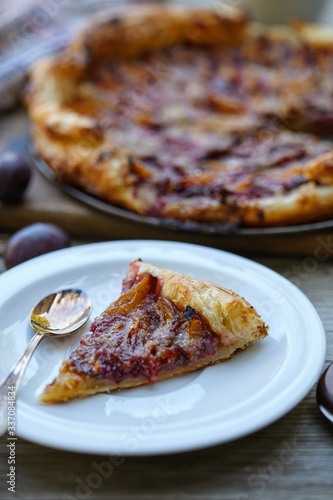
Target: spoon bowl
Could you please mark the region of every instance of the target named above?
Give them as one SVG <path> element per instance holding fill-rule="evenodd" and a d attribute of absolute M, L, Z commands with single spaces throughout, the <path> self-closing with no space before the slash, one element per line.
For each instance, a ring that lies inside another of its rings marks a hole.
<path fill-rule="evenodd" d="M 81 290 L 77 289 L 66 289 L 51 294 L 43 298 L 32 310 L 30 316 L 30 324 L 32 328 L 36 333 L 27 346 L 24 352 L 5 378 L 0 382 L 0 436 L 8 430 L 8 392 L 13 399 L 13 393 L 16 394 L 24 372 L 33 353 L 41 340 L 47 336 L 58 336 L 63 337 L 75 331 L 86 323 L 91 313 L 92 306 L 91 301 L 87 294 Z"/>
<path fill-rule="evenodd" d="M 82 290 L 74 289 L 69 289 L 53 293 L 42 299 L 32 310 L 30 316 L 30 325 L 36 332 L 43 333 L 48 333 L 52 335 L 64 336 L 74 331 L 82 326 L 86 322 L 90 315 L 91 311 L 91 302 L 88 296 Z"/>

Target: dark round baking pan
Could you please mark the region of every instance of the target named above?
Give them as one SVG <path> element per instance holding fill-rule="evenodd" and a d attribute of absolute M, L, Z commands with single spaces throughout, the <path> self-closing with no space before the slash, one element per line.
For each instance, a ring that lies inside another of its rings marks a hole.
<path fill-rule="evenodd" d="M 296 225 L 279 227 L 245 228 L 230 224 L 207 222 L 185 221 L 177 219 L 160 218 L 142 215 L 136 213 L 113 205 L 97 198 L 90 194 L 72 185 L 60 181 L 45 161 L 45 160 L 33 152 L 33 146 L 30 144 L 28 148 L 33 162 L 41 174 L 56 187 L 67 194 L 89 206 L 102 212 L 134 222 L 160 228 L 163 227 L 169 230 L 219 236 L 259 237 L 260 236 L 298 234 L 316 232 L 333 228 L 333 220 L 329 220 Z"/>

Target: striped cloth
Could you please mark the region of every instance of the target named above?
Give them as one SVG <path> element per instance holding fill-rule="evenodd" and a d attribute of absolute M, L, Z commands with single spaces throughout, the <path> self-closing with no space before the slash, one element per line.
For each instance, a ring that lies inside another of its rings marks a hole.
<path fill-rule="evenodd" d="M 87 19 L 94 13 L 100 10 L 125 4 L 130 4 L 140 0 L 0 0 L 0 112 L 6 111 L 18 103 L 21 90 L 26 78 L 28 67 L 35 61 L 45 55 L 59 50 L 63 48 Z"/>

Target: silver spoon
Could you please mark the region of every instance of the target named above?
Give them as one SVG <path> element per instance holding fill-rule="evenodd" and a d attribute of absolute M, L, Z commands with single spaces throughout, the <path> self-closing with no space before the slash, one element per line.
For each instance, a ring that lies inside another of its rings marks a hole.
<path fill-rule="evenodd" d="M 329 421 L 333 423 L 333 363 L 329 365 L 321 376 L 318 383 L 316 392 L 317 402 L 320 410 L 323 414 Z"/>
<path fill-rule="evenodd" d="M 42 299 L 33 309 L 30 315 L 30 325 L 36 333 L 27 346 L 24 352 L 5 378 L 0 382 L 0 436 L 6 432 L 8 428 L 8 423 L 13 421 L 9 418 L 8 403 L 15 399 L 15 395 L 24 372 L 33 353 L 42 339 L 48 336 L 57 336 L 61 337 L 69 334 L 81 327 L 88 319 L 91 313 L 91 301 L 87 295 L 83 291 L 75 289 L 68 289 L 53 293 Z"/>

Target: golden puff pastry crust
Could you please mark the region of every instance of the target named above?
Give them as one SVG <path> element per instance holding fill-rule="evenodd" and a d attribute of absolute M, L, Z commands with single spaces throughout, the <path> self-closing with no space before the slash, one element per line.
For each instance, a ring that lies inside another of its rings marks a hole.
<path fill-rule="evenodd" d="M 198 311 L 208 323 L 210 327 L 221 339 L 224 345 L 240 340 L 242 342 L 245 337 L 254 341 L 268 333 L 261 317 L 251 305 L 241 296 L 211 281 L 205 280 L 199 280 L 168 269 L 160 269 L 155 265 L 136 260 L 129 265 L 128 279 L 133 274 L 135 278 L 150 274 L 157 277 L 161 288 L 160 292 L 161 296 L 173 302 L 180 309 L 184 311 L 187 305 Z"/>
<path fill-rule="evenodd" d="M 331 135 L 333 130 L 333 32 L 330 28 L 298 22 L 291 26 L 266 27 L 250 22 L 240 10 L 229 8 L 189 8 L 182 6 L 140 5 L 98 14 L 61 55 L 36 62 L 31 71 L 25 100 L 32 124 L 32 136 L 36 149 L 59 178 L 107 202 L 144 215 L 170 219 L 219 222 L 241 226 L 281 226 L 332 218 L 333 213 L 332 144 L 311 134 Z"/>
<path fill-rule="evenodd" d="M 128 272 L 123 282 L 123 295 L 107 308 L 92 324 L 90 333 L 83 337 L 79 346 L 62 365 L 58 377 L 43 390 L 40 400 L 46 403 L 62 402 L 77 397 L 84 397 L 98 393 L 134 387 L 185 374 L 197 369 L 230 359 L 233 354 L 248 347 L 248 345 L 265 337 L 268 333 L 268 328 L 254 308 L 241 296 L 210 281 L 195 279 L 167 269 L 160 269 L 152 264 L 135 261 L 129 265 Z"/>

